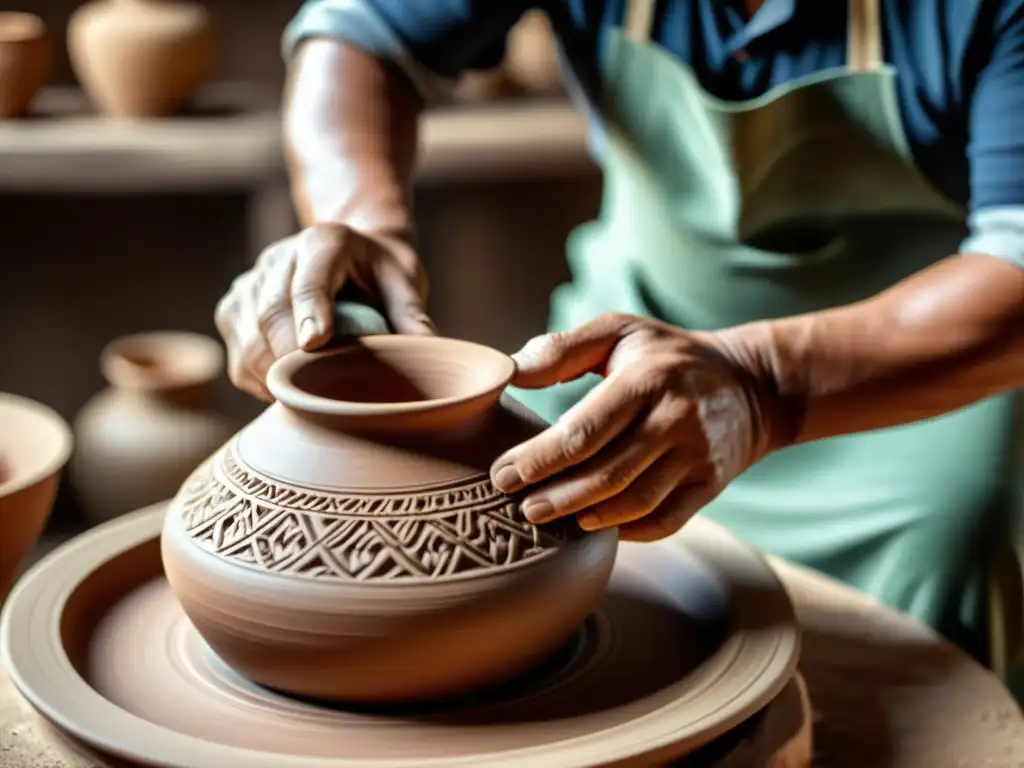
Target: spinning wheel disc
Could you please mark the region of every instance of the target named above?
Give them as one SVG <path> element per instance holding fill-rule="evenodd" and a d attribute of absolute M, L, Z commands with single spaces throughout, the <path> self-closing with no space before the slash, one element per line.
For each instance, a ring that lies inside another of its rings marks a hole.
<path fill-rule="evenodd" d="M 655 545 L 622 544 L 609 590 L 571 644 L 522 679 L 463 699 L 417 707 L 346 708 L 298 700 L 258 687 L 233 672 L 209 650 L 184 616 L 161 573 L 158 543 L 163 508 L 125 517 L 97 528 L 54 553 L 26 576 L 9 599 L 0 628 L 0 651 L 14 682 L 31 704 L 65 732 L 95 749 L 143 764 L 199 768 L 218 766 L 326 768 L 442 765 L 589 766 L 621 761 L 660 763 L 689 754 L 765 707 L 791 679 L 799 652 L 799 632 L 790 602 L 763 559 L 712 523 L 697 519 L 675 538 Z"/>

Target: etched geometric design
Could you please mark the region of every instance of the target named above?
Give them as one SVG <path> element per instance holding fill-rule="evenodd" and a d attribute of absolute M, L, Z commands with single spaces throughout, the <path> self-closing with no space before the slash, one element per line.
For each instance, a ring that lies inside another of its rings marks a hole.
<path fill-rule="evenodd" d="M 241 466 L 230 444 L 196 470 L 182 488 L 174 505 L 183 519 L 188 536 L 203 549 L 240 564 L 290 575 L 346 581 L 443 579 L 481 571 L 502 569 L 553 554 L 572 534 L 568 525 L 545 526 L 543 531 L 527 521 L 514 501 L 497 491 L 483 474 L 457 484 L 386 494 L 310 491 L 273 479 Z"/>

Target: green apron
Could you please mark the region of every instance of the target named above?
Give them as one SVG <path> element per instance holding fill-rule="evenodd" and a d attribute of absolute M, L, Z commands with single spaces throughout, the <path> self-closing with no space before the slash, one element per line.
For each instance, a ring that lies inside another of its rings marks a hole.
<path fill-rule="evenodd" d="M 602 73 L 602 111 L 609 128 L 603 154 L 604 196 L 600 218 L 571 234 L 567 253 L 574 280 L 552 296 L 551 331 L 572 328 L 608 310 L 653 317 L 690 329 L 714 329 L 754 320 L 819 310 L 867 298 L 956 251 L 966 233 L 964 213 L 933 189 L 913 164 L 898 110 L 895 71 L 882 62 L 877 0 L 851 0 L 847 65 L 805 77 L 748 102 L 724 102 L 704 92 L 690 69 L 647 40 L 654 1 L 630 0 L 623 30 L 614 30 Z M 703 511 L 760 549 L 825 572 L 919 618 L 982 659 L 986 656 L 984 555 L 996 539 L 1006 544 L 1011 502 L 1012 397 L 999 397 L 931 421 L 790 447 L 754 465 Z M 516 390 L 516 397 L 552 421 L 596 384 L 590 378 L 540 391 Z"/>

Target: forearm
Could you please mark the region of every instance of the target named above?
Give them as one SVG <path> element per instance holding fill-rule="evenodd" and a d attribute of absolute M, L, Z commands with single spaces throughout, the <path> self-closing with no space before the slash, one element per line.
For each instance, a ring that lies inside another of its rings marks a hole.
<path fill-rule="evenodd" d="M 728 348 L 769 385 L 774 400 L 766 406 L 776 414 L 777 446 L 912 422 L 944 414 L 994 394 L 1024 386 L 1024 270 L 991 257 L 964 254 L 945 261 L 868 300 L 834 310 L 742 326 L 721 334 Z"/>
<path fill-rule="evenodd" d="M 413 230 L 411 196 L 415 165 L 420 99 L 405 78 L 375 57 L 339 41 L 319 37 L 304 43 L 292 62 L 285 102 L 285 145 L 295 207 L 303 227 L 320 222 L 339 222 L 366 234 L 392 236 L 408 240 Z"/>

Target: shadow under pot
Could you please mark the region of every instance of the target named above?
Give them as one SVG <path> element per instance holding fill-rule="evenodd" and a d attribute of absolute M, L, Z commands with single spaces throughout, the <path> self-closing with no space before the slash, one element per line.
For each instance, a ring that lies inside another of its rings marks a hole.
<path fill-rule="evenodd" d="M 238 424 L 214 408 L 212 387 L 224 370 L 224 353 L 218 341 L 200 334 L 171 331 L 142 333 L 122 337 L 110 343 L 101 354 L 100 367 L 110 386 L 93 397 L 77 414 L 74 425 L 77 448 L 70 468 L 72 485 L 85 517 L 95 525 L 136 509 L 173 497 L 189 474 L 237 429 Z"/>
<path fill-rule="evenodd" d="M 237 672 L 267 687 L 307 698 L 366 703 L 425 701 L 468 693 L 511 678 L 537 665 L 569 641 L 604 591 L 616 558 L 617 532 L 583 533 L 573 520 L 537 527 L 525 520 L 516 501 L 500 493 L 488 481 L 488 466 L 502 452 L 545 427 L 520 404 L 500 398 L 515 369 L 512 360 L 498 351 L 455 339 L 378 335 L 321 353 L 292 352 L 270 370 L 267 386 L 278 401 L 235 436 L 192 475 L 169 508 L 161 541 L 167 579 L 187 615 L 216 654 Z"/>

